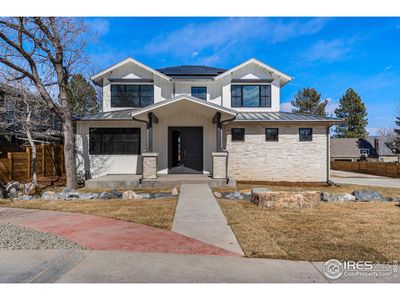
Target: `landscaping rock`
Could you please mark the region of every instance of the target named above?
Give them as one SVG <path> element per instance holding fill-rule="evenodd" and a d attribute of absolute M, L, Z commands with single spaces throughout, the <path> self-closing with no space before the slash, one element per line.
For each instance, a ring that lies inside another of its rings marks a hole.
<path fill-rule="evenodd" d="M 321 201 L 328 202 L 342 202 L 355 201 L 355 196 L 348 193 L 339 193 L 339 194 L 327 192 L 322 192 L 321 195 Z"/>
<path fill-rule="evenodd" d="M 272 191 L 267 188 L 259 187 L 255 187 L 257 188 L 252 188 L 251 191 L 251 193 L 258 193 L 268 192 Z"/>
<path fill-rule="evenodd" d="M 88 200 L 95 199 L 99 197 L 99 193 L 93 193 L 87 192 L 89 193 L 79 193 L 79 199 L 82 200 Z"/>
<path fill-rule="evenodd" d="M 5 188 L 5 190 L 9 198 L 13 198 L 16 197 L 17 193 L 20 188 L 20 186 L 19 182 L 15 181 L 12 181 L 8 182 Z"/>
<path fill-rule="evenodd" d="M 138 193 L 138 196 L 139 194 L 142 198 L 143 199 L 150 199 L 151 198 L 151 194 L 149 193 Z"/>
<path fill-rule="evenodd" d="M 353 194 L 354 195 L 356 200 L 359 201 L 386 201 L 386 199 L 383 195 L 376 191 L 364 190 L 356 190 L 358 191 L 354 191 Z"/>
<path fill-rule="evenodd" d="M 179 193 L 177 188 L 175 187 L 174 187 L 171 192 L 172 197 L 173 196 L 177 196 Z"/>
<path fill-rule="evenodd" d="M 142 199 L 142 196 L 138 194 L 137 194 L 133 191 L 131 190 L 127 190 L 129 191 L 125 191 L 122 195 L 122 199 L 127 200 L 138 200 Z"/>
<path fill-rule="evenodd" d="M 170 198 L 173 196 L 169 193 L 161 192 L 162 193 L 158 193 L 152 194 L 152 198 Z"/>
<path fill-rule="evenodd" d="M 251 192 L 245 192 L 247 193 L 242 193 L 243 198 L 246 200 L 250 200 L 251 198 Z"/>
<path fill-rule="evenodd" d="M 17 197 L 16 196 L 15 200 L 30 200 L 34 199 L 34 197 L 29 195 L 22 195 Z"/>
<path fill-rule="evenodd" d="M 270 192 L 252 193 L 251 202 L 256 205 L 263 208 L 273 209 L 277 208 L 290 209 L 304 209 L 316 207 L 320 202 L 321 197 L 320 192 L 313 191 L 297 192 L 284 192 Z"/>
<path fill-rule="evenodd" d="M 400 198 L 396 197 L 387 197 L 386 200 L 388 202 L 395 202 L 400 203 Z"/>
<path fill-rule="evenodd" d="M 215 191 L 213 193 L 216 198 L 221 198 L 222 196 L 223 195 L 219 192 Z"/>
<path fill-rule="evenodd" d="M 57 194 L 55 192 L 51 191 L 47 191 L 45 192 L 41 195 L 41 199 L 46 200 L 57 200 L 58 198 L 57 199 Z"/>
<path fill-rule="evenodd" d="M 122 198 L 122 194 L 121 192 L 113 191 L 111 192 L 102 192 L 99 196 L 98 198 L 101 199 L 120 199 Z"/>
<path fill-rule="evenodd" d="M 227 199 L 234 200 L 243 200 L 245 199 L 243 195 L 239 192 L 225 192 L 227 193 L 222 193 L 222 197 Z"/>

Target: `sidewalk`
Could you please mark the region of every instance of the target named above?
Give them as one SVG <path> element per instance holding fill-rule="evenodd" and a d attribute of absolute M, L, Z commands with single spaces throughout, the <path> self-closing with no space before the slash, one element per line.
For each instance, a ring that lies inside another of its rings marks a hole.
<path fill-rule="evenodd" d="M 216 246 L 242 255 L 244 254 L 223 213 L 211 191 L 207 184 L 182 184 L 179 195 L 178 202 L 171 230 L 184 235 Z"/>

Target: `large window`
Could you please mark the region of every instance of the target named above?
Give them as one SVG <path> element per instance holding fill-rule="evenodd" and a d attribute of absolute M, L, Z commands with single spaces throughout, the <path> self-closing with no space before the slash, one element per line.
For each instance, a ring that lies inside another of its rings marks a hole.
<path fill-rule="evenodd" d="M 278 141 L 279 139 L 279 132 L 278 128 L 266 128 L 265 131 L 266 141 Z"/>
<path fill-rule="evenodd" d="M 89 153 L 96 155 L 129 154 L 140 154 L 140 128 L 89 128 Z"/>
<path fill-rule="evenodd" d="M 112 84 L 111 87 L 111 107 L 143 107 L 154 103 L 154 89 L 153 85 L 128 85 Z"/>
<path fill-rule="evenodd" d="M 191 90 L 191 95 L 194 97 L 196 97 L 203 100 L 207 100 L 207 88 L 205 87 L 192 87 Z"/>
<path fill-rule="evenodd" d="M 232 141 L 244 141 L 245 139 L 245 129 L 243 128 L 232 128 L 231 131 L 232 137 Z"/>
<path fill-rule="evenodd" d="M 271 107 L 271 85 L 231 85 L 231 107 Z"/>
<path fill-rule="evenodd" d="M 312 134 L 313 136 L 312 128 L 299 128 L 299 141 L 312 141 Z"/>

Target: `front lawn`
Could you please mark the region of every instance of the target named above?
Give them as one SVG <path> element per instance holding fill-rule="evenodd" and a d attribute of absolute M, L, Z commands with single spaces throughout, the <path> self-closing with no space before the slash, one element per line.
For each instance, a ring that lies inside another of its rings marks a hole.
<path fill-rule="evenodd" d="M 317 261 L 325 261 L 332 258 L 343 260 L 368 260 L 385 262 L 400 260 L 400 204 L 375 202 L 365 203 L 358 202 L 340 203 L 322 203 L 315 209 L 298 211 L 261 209 L 247 201 L 236 201 L 221 199 L 219 203 L 229 223 L 244 251 L 246 256 L 251 257 L 279 258 L 283 259 Z"/>
<path fill-rule="evenodd" d="M 38 200 L 22 200 L 16 201 L 4 200 L 0 200 L 0 205 L 9 207 L 38 209 L 73 212 L 109 217 L 156 227 L 158 228 L 170 230 L 171 228 L 176 206 L 176 199 L 149 199 L 147 200 L 74 200 L 70 201 L 58 200 L 54 201 Z"/>

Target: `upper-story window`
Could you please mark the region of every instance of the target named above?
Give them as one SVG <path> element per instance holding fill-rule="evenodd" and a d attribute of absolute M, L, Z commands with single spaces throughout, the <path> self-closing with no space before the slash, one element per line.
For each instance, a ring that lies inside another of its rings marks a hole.
<path fill-rule="evenodd" d="M 271 85 L 231 85 L 231 107 L 271 107 Z"/>
<path fill-rule="evenodd" d="M 153 85 L 132 85 L 112 84 L 111 87 L 111 107 L 143 107 L 154 103 L 154 89 Z"/>
<path fill-rule="evenodd" d="M 203 100 L 207 100 L 207 88 L 205 87 L 192 87 L 191 90 L 191 95 L 194 97 L 196 97 Z"/>

